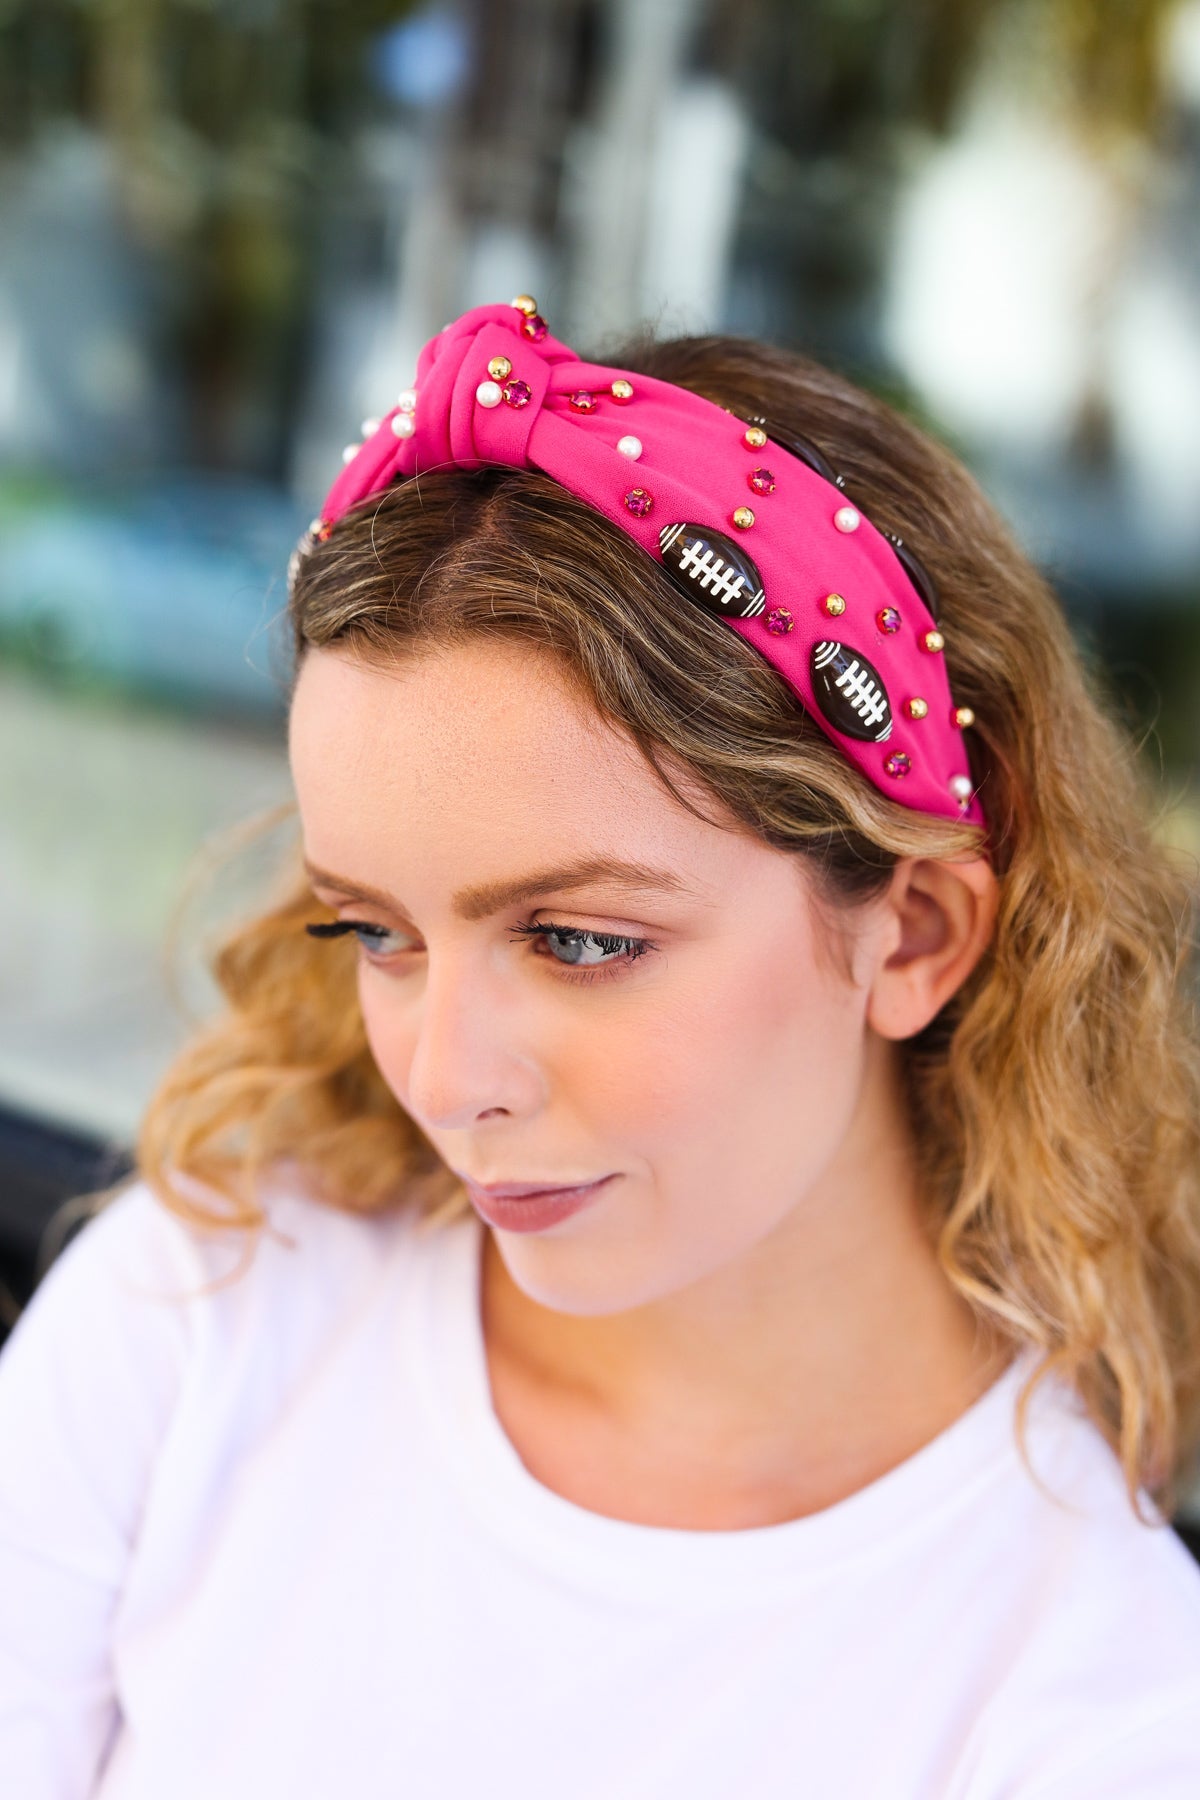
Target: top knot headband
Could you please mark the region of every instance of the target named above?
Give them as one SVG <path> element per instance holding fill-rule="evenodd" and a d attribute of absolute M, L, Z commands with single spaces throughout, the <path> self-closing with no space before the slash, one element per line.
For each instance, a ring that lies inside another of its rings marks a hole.
<path fill-rule="evenodd" d="M 528 295 L 511 304 L 474 307 L 445 328 L 420 351 L 414 385 L 383 419 L 365 421 L 366 441 L 345 451 L 347 465 L 333 483 L 311 532 L 323 540 L 339 516 L 396 480 L 450 464 L 468 468 L 494 464 L 538 468 L 616 524 L 651 556 L 690 600 L 723 620 L 777 668 L 829 738 L 878 790 L 913 810 L 986 825 L 960 737 L 975 715 L 952 704 L 929 580 L 897 539 L 885 535 L 844 499 L 832 470 L 808 447 L 667 381 L 586 362 L 551 335 Z"/>

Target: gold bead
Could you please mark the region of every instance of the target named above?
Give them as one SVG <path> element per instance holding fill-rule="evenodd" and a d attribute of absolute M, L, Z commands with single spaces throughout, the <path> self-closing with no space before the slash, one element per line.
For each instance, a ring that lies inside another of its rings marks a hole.
<path fill-rule="evenodd" d="M 503 380 L 511 374 L 512 368 L 511 361 L 505 356 L 495 356 L 488 362 L 488 371 L 490 376 L 497 381 Z"/>
<path fill-rule="evenodd" d="M 844 613 L 846 609 L 846 602 L 840 594 L 832 593 L 825 597 L 821 604 L 824 611 L 828 616 L 835 617 Z"/>
<path fill-rule="evenodd" d="M 963 706 L 955 709 L 954 722 L 959 729 L 966 728 L 974 724 L 975 714 L 969 706 Z"/>
<path fill-rule="evenodd" d="M 749 447 L 758 449 L 764 447 L 768 441 L 766 432 L 761 427 L 753 426 L 746 429 L 743 442 Z"/>
<path fill-rule="evenodd" d="M 938 631 L 934 630 L 925 633 L 922 639 L 923 648 L 927 651 L 934 653 L 942 651 L 944 647 L 944 636 Z"/>
<path fill-rule="evenodd" d="M 911 719 L 922 719 L 928 714 L 928 704 L 922 697 L 912 697 L 906 703 L 906 712 Z"/>
<path fill-rule="evenodd" d="M 619 402 L 625 402 L 633 398 L 634 388 L 630 382 L 622 378 L 618 378 L 611 383 L 611 392 L 613 399 Z"/>
<path fill-rule="evenodd" d="M 734 510 L 732 515 L 733 523 L 740 529 L 749 529 L 755 523 L 755 515 L 751 509 L 743 505 Z"/>
<path fill-rule="evenodd" d="M 518 294 L 513 299 L 511 304 L 526 315 L 533 315 L 538 311 L 536 299 L 526 294 Z"/>

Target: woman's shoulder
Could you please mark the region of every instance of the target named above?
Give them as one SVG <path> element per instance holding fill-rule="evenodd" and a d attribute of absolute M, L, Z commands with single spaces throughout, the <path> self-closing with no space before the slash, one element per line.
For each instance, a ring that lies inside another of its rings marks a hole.
<path fill-rule="evenodd" d="M 340 1212 L 320 1202 L 291 1173 L 275 1171 L 261 1186 L 262 1229 L 207 1228 L 169 1207 L 147 1182 L 135 1179 L 105 1202 L 54 1258 L 0 1351 L 0 1433 L 9 1467 L 0 1477 L 0 1528 L 6 1502 L 23 1517 L 19 1536 L 36 1538 L 38 1513 L 46 1507 L 45 1490 L 111 1495 L 110 1513 L 121 1520 L 120 1541 L 129 1541 L 148 1474 L 170 1435 L 205 1439 L 231 1455 L 271 1425 L 298 1386 L 321 1367 L 331 1344 L 364 1343 L 363 1365 L 370 1367 L 369 1331 L 386 1328 L 390 1310 L 402 1303 L 416 1217 L 409 1209 L 376 1217 Z"/>
<path fill-rule="evenodd" d="M 254 1190 L 262 1217 L 258 1226 L 231 1225 L 228 1201 L 200 1184 L 175 1175 L 170 1189 L 185 1205 L 171 1205 L 140 1176 L 102 1202 L 53 1260 L 19 1318 L 4 1353 L 10 1364 L 60 1340 L 89 1345 L 98 1359 L 113 1345 L 123 1354 L 165 1354 L 176 1369 L 192 1358 L 254 1342 L 254 1316 L 268 1314 L 278 1342 L 317 1337 L 368 1287 L 408 1260 L 419 1236 L 417 1209 L 403 1204 L 384 1214 L 358 1214 L 318 1200 L 300 1170 L 280 1165 L 265 1173 Z"/>
<path fill-rule="evenodd" d="M 346 1259 L 369 1257 L 383 1242 L 416 1236 L 420 1214 L 416 1207 L 401 1203 L 386 1211 L 360 1212 L 322 1200 L 300 1166 L 288 1163 L 275 1165 L 256 1181 L 253 1195 L 261 1217 L 249 1224 L 235 1218 L 226 1195 L 193 1178 L 174 1174 L 170 1183 L 174 1201 L 167 1200 L 149 1181 L 137 1175 L 98 1206 L 50 1267 L 49 1273 L 84 1256 L 108 1265 L 163 1273 L 184 1270 L 220 1278 L 235 1267 L 261 1265 L 264 1276 L 286 1267 L 291 1257 L 305 1261 L 332 1253 Z"/>
<path fill-rule="evenodd" d="M 1151 1777 L 1184 1753 L 1189 1780 L 1200 1773 L 1200 1567 L 1143 1493 L 1134 1505 L 1116 1455 L 1077 1397 L 1059 1383 L 1049 1382 L 1032 1404 L 1023 1449 L 1015 1454 L 1002 1512 L 980 1527 L 995 1538 L 990 1579 L 1007 1595 L 994 1620 L 995 1678 L 976 1741 L 984 1769 L 996 1761 L 1013 1793 L 1054 1796 L 1158 1793 Z M 1125 1767 L 1148 1776 L 1143 1787 L 1123 1785 Z M 1163 1795 L 1185 1791 L 1166 1784 Z M 977 1792 L 993 1791 L 983 1778 Z"/>
<path fill-rule="evenodd" d="M 1160 1630 L 1189 1645 L 1200 1673 L 1200 1569 L 1147 1494 L 1132 1495 L 1118 1457 L 1078 1395 L 1062 1381 L 1050 1377 L 1033 1389 L 1024 1435 L 1015 1432 L 1014 1479 L 1022 1489 L 1019 1524 L 1033 1551 L 1030 1564 L 1047 1600 L 1047 1617 L 1064 1617 L 1083 1640 L 1095 1631 L 1101 1642 L 1112 1643 L 1125 1622 L 1139 1621 L 1138 1639 L 1154 1617 Z M 1056 1611 L 1051 1602 L 1069 1586 L 1073 1597 L 1069 1614 Z"/>

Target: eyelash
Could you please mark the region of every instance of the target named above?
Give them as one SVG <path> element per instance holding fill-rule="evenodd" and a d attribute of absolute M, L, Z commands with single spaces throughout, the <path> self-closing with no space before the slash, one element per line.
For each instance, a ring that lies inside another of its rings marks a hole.
<path fill-rule="evenodd" d="M 612 962 L 583 969 L 555 962 L 567 979 L 584 985 L 611 978 L 623 972 L 641 955 L 658 947 L 652 940 L 599 932 L 548 922 L 540 925 L 521 924 L 509 928 L 514 937 L 531 939 L 554 937 L 563 942 L 590 941 L 606 952 L 621 952 Z M 380 965 L 388 959 L 372 956 L 361 934 L 378 937 L 387 935 L 387 928 L 362 921 L 343 920 L 338 922 L 306 925 L 305 930 L 316 938 L 332 938 L 355 932 L 369 962 Z"/>

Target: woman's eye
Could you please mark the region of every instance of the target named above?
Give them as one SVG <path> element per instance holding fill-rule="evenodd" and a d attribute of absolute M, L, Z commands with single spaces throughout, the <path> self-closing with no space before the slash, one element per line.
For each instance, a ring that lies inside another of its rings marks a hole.
<path fill-rule="evenodd" d="M 565 968 L 577 969 L 583 972 L 606 972 L 631 963 L 644 953 L 655 948 L 649 940 L 546 923 L 537 925 L 522 925 L 511 928 L 514 935 L 543 939 L 547 947 L 546 954 Z"/>
<path fill-rule="evenodd" d="M 569 932 L 549 931 L 544 933 L 546 944 L 564 952 L 560 957 L 556 954 L 555 959 L 572 966 L 596 966 L 611 959 L 625 949 L 631 940 L 610 939 L 602 940 L 597 934 L 574 930 Z"/>
<path fill-rule="evenodd" d="M 406 939 L 404 933 L 391 931 L 381 926 L 350 921 L 350 928 L 370 957 L 374 956 L 382 960 L 399 950 L 411 947 L 411 939 Z M 400 939 L 401 943 L 389 945 L 389 939 Z"/>
<path fill-rule="evenodd" d="M 368 956 L 375 960 L 384 960 L 392 951 L 380 948 L 388 938 L 406 938 L 403 932 L 391 932 L 387 928 L 363 921 L 340 920 L 335 922 L 308 923 L 305 927 L 306 932 L 317 938 L 336 938 L 353 934 Z M 410 939 L 399 948 L 411 947 Z"/>

